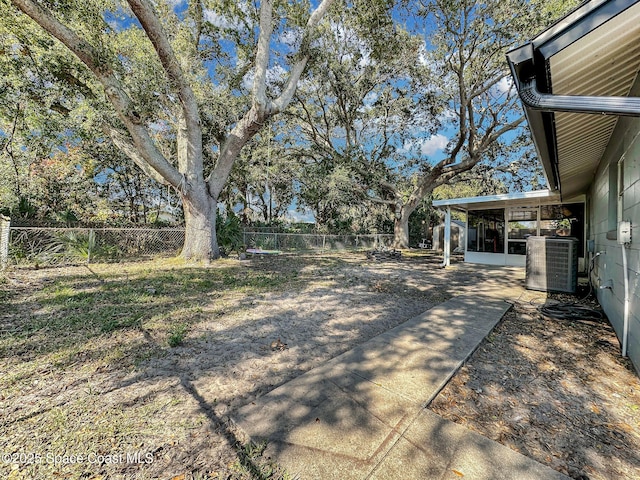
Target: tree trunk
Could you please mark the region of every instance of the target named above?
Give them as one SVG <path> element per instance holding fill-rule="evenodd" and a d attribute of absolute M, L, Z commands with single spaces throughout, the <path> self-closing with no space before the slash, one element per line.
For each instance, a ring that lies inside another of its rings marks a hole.
<path fill-rule="evenodd" d="M 409 244 L 409 215 L 401 215 L 394 218 L 394 242 L 393 244 L 394 248 L 408 248 Z M 403 211 L 404 214 L 404 208 Z"/>
<path fill-rule="evenodd" d="M 182 197 L 185 221 L 185 238 L 182 251 L 180 255 L 183 259 L 208 262 L 208 261 L 219 258 L 220 254 L 216 233 L 216 212 L 217 204 L 216 200 L 206 193 L 205 189 L 197 191 L 192 191 L 189 195 Z"/>

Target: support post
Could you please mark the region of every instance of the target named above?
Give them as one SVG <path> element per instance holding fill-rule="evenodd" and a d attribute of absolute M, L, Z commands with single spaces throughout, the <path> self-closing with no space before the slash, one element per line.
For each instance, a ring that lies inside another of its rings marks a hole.
<path fill-rule="evenodd" d="M 450 266 L 450 248 L 451 226 L 451 211 L 450 207 L 447 207 L 445 215 L 444 238 L 444 254 L 443 267 Z"/>
<path fill-rule="evenodd" d="M 9 251 L 10 229 L 10 218 L 4 216 L 0 214 L 0 271 L 6 269 L 8 264 Z"/>

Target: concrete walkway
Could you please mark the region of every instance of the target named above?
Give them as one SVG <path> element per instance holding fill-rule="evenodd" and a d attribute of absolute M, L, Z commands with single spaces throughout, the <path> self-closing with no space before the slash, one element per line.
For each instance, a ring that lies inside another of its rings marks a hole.
<path fill-rule="evenodd" d="M 297 479 L 318 479 L 564 479 L 568 477 L 424 409 L 511 306 L 502 299 L 512 297 L 518 292 L 498 283 L 462 294 L 384 333 L 279 387 L 236 412 L 233 419 L 255 441 L 268 440 L 267 454 L 272 457 Z"/>

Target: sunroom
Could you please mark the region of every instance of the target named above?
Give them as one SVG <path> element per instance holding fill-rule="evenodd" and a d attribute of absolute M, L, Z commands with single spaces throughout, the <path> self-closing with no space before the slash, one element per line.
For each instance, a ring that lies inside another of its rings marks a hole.
<path fill-rule="evenodd" d="M 466 241 L 464 247 L 464 262 L 492 265 L 515 266 L 525 266 L 527 249 L 527 238 L 538 237 L 561 239 L 574 239 L 577 251 L 579 272 L 585 270 L 585 208 L 584 195 L 568 200 L 562 199 L 548 190 L 542 190 L 489 196 L 438 200 L 433 202 L 433 206 L 445 210 L 445 230 L 451 221 L 451 211 L 462 212 L 466 223 Z M 449 247 L 446 243 L 448 236 L 445 231 L 445 265 L 449 263 Z"/>

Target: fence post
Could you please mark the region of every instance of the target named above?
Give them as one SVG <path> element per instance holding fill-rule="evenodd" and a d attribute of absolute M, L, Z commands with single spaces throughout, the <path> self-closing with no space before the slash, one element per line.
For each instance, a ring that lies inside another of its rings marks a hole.
<path fill-rule="evenodd" d="M 10 218 L 0 215 L 0 270 L 5 270 L 8 264 L 9 248 L 10 226 Z"/>
<path fill-rule="evenodd" d="M 95 233 L 93 229 L 89 229 L 88 240 L 87 264 L 90 264 L 92 240 L 95 242 L 96 241 L 95 237 Z"/>

